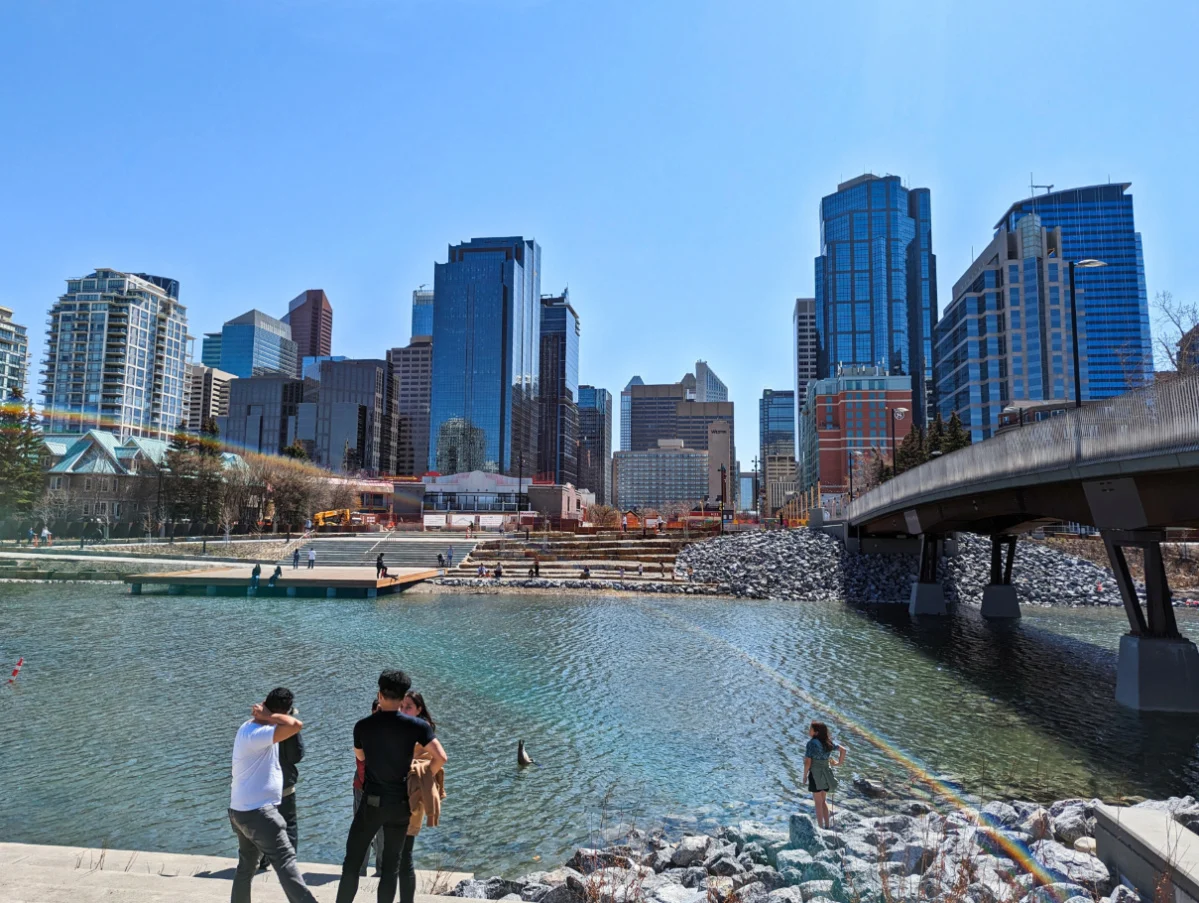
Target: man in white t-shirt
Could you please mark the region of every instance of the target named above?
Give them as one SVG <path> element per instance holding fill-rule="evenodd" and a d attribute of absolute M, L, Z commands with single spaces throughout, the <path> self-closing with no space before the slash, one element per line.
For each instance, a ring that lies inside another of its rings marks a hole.
<path fill-rule="evenodd" d="M 287 833 L 285 820 L 278 809 L 282 799 L 283 779 L 277 744 L 299 733 L 303 723 L 287 713 L 292 707 L 295 698 L 290 690 L 280 687 L 271 691 L 264 703 L 253 705 L 251 719 L 240 727 L 235 737 L 232 759 L 232 779 L 229 818 L 239 843 L 239 859 L 232 891 L 231 903 L 250 903 L 252 881 L 262 857 L 274 868 L 289 903 L 316 903 L 315 898 L 307 888 L 296 864 L 295 853 Z"/>

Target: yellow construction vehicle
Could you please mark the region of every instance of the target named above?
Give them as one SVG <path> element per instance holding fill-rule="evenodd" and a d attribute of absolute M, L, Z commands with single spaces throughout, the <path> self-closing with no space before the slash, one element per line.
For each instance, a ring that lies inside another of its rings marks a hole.
<path fill-rule="evenodd" d="M 318 527 L 322 527 L 328 525 L 345 525 L 351 522 L 352 515 L 350 509 L 335 510 L 320 512 L 316 513 L 313 517 L 314 524 Z"/>

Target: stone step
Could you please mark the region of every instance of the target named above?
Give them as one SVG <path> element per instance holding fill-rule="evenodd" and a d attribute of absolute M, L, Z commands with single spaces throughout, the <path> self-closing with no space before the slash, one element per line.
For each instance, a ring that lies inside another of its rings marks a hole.
<path fill-rule="evenodd" d="M 15 844 L 0 844 L 0 903 L 91 903 L 95 901 L 127 901 L 131 903 L 148 903 L 228 901 L 237 860 L 224 857 Z M 340 867 L 328 864 L 300 863 L 301 871 L 317 899 L 325 903 L 335 899 Z M 438 903 L 442 898 L 428 892 L 452 889 L 468 873 L 418 871 L 418 903 Z M 252 891 L 255 901 L 282 901 L 286 899 L 273 872 L 256 875 Z M 359 894 L 370 900 L 375 894 L 378 880 L 368 877 L 360 880 Z"/>

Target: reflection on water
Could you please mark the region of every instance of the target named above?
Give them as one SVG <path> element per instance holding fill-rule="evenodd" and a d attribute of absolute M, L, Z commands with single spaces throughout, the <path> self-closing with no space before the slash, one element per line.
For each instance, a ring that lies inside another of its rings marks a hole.
<path fill-rule="evenodd" d="M 994 628 L 967 611 L 943 622 L 914 624 L 898 609 L 857 610 L 839 605 L 682 599 L 595 599 L 504 596 L 417 596 L 378 600 L 250 600 L 130 595 L 120 587 L 2 585 L 0 589 L 0 668 L 24 654 L 28 662 L 15 690 L 0 693 L 0 838 L 232 855 L 234 847 L 225 816 L 231 737 L 251 704 L 280 682 L 296 691 L 308 745 L 298 790 L 301 858 L 339 862 L 351 811 L 352 723 L 368 710 L 380 669 L 403 666 L 427 697 L 450 756 L 442 827 L 421 834 L 417 862 L 427 868 L 442 863 L 490 873 L 552 862 L 587 836 L 600 801 L 641 824 L 785 817 L 798 798 L 806 722 L 831 708 L 834 730 L 850 743 L 852 767 L 906 791 L 921 771 L 952 775 L 970 793 L 1049 800 L 1067 795 L 1177 794 L 1199 783 L 1194 720 L 1136 715 L 1113 703 L 1115 646 L 1125 626 L 1122 611 L 1028 611 L 1020 624 Z M 514 764 L 518 738 L 541 764 L 520 772 Z M 1199 618 L 1180 611 L 1183 632 L 1199 634 Z"/>

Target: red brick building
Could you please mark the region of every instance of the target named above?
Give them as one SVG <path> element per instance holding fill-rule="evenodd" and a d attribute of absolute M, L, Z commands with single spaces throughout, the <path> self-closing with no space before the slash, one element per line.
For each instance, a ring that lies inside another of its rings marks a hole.
<path fill-rule="evenodd" d="M 811 381 L 802 410 L 799 425 L 801 487 L 806 491 L 819 483 L 824 494 L 841 494 L 849 491 L 850 467 L 854 467 L 855 494 L 865 483 L 864 478 L 880 457 L 889 464 L 892 456 L 892 440 L 896 449 L 912 428 L 911 376 L 887 376 L 882 368 L 846 367 L 836 377 Z"/>

